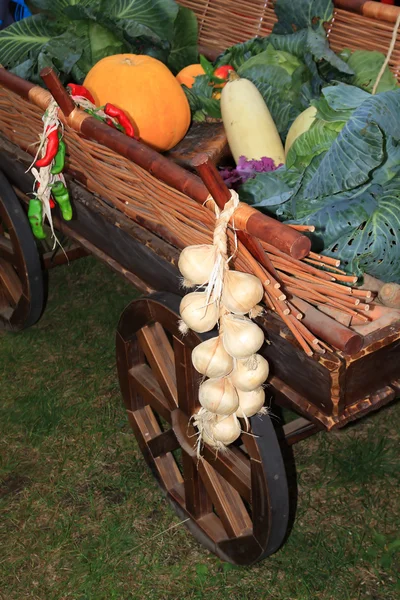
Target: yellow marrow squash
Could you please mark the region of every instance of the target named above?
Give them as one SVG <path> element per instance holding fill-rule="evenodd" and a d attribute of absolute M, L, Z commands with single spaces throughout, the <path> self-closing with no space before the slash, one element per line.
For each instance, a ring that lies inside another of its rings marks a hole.
<path fill-rule="evenodd" d="M 285 144 L 285 156 L 287 156 L 291 146 L 298 137 L 307 131 L 308 131 L 315 119 L 316 118 L 317 110 L 314 106 L 311 106 L 305 110 L 295 119 L 288 132 Z"/>
<path fill-rule="evenodd" d="M 285 162 L 285 156 L 283 146 L 278 132 L 274 122 L 261 94 L 252 82 L 244 78 L 240 78 L 235 74 L 231 74 L 230 79 L 222 90 L 221 97 L 221 113 L 230 149 L 236 164 L 242 154 L 249 160 L 258 160 L 264 157 L 272 158 L 277 166 Z"/>

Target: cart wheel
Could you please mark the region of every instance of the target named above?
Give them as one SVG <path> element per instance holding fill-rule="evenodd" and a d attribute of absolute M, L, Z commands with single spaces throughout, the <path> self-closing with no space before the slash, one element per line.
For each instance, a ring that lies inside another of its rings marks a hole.
<path fill-rule="evenodd" d="M 42 271 L 38 252 L 28 220 L 18 199 L 4 174 L 0 170 L 0 329 L 18 331 L 33 325 L 39 318 L 42 312 L 44 301 L 44 293 Z"/>
<path fill-rule="evenodd" d="M 191 332 L 183 338 L 178 329 L 179 296 L 167 293 L 156 293 L 149 297 L 133 301 L 122 314 L 117 331 L 117 360 L 119 380 L 129 419 L 145 459 L 181 519 L 189 519 L 186 524 L 198 541 L 224 560 L 240 565 L 249 565 L 272 554 L 281 546 L 287 530 L 289 506 L 288 489 L 284 464 L 279 444 L 269 417 L 265 415 L 251 418 L 251 435 L 244 433 L 236 443 L 217 453 L 210 447 L 204 446 L 202 452 L 203 459 L 198 459 L 195 452 L 196 432 L 190 419 L 199 406 L 197 398 L 200 377 L 191 364 L 191 351 L 204 337 Z"/>

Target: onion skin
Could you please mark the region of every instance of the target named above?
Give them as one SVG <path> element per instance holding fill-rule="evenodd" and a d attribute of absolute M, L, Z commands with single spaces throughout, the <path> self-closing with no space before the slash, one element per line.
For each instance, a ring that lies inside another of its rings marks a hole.
<path fill-rule="evenodd" d="M 259 327 L 248 318 L 234 315 L 227 315 L 221 319 L 223 332 L 222 336 L 225 349 L 232 357 L 239 359 L 244 359 L 248 358 L 254 354 L 260 349 L 264 342 L 264 334 L 260 327 Z"/>
<path fill-rule="evenodd" d="M 264 293 L 264 289 L 260 280 L 254 275 L 237 271 L 228 271 L 225 275 L 223 291 L 221 301 L 225 308 L 229 311 L 235 314 L 244 315 L 248 313 L 262 300 Z"/>
<path fill-rule="evenodd" d="M 233 368 L 233 359 L 226 351 L 223 346 L 222 341 L 220 337 L 216 337 L 205 341 L 195 347 L 192 353 L 192 363 L 195 369 L 200 373 L 210 378 L 220 378 L 225 376 L 232 372 Z"/>
<path fill-rule="evenodd" d="M 213 329 L 218 321 L 219 311 L 215 301 L 207 305 L 207 297 L 205 292 L 192 292 L 182 298 L 179 311 L 182 319 L 187 326 L 189 328 L 196 332 L 201 333 L 207 332 Z"/>
<path fill-rule="evenodd" d="M 203 440 L 211 445 L 215 445 L 214 441 L 227 445 L 232 443 L 240 436 L 241 432 L 240 424 L 236 416 L 233 414 L 226 417 L 216 416 L 216 419 L 209 422 L 205 428 L 203 435 Z"/>
<path fill-rule="evenodd" d="M 230 375 L 230 379 L 232 383 L 237 389 L 245 392 L 249 392 L 256 389 L 264 383 L 268 376 L 269 372 L 269 365 L 266 359 L 257 353 L 254 357 L 247 360 L 238 360 L 234 369 Z"/>
<path fill-rule="evenodd" d="M 186 282 L 189 282 L 192 286 L 197 285 L 204 285 L 209 281 L 216 259 L 216 250 L 214 246 L 205 244 L 203 245 L 195 245 L 184 248 L 181 253 L 178 262 L 178 267 Z"/>
<path fill-rule="evenodd" d="M 238 395 L 236 389 L 227 377 L 222 378 L 208 379 L 200 385 L 199 392 L 199 401 L 202 407 L 214 414 L 224 416 L 230 415 L 236 411 L 239 405 Z"/>
<path fill-rule="evenodd" d="M 237 417 L 242 418 L 249 418 L 261 411 L 264 405 L 265 401 L 265 394 L 264 390 L 261 386 L 249 392 L 237 390 L 239 398 L 239 407 L 236 413 Z"/>

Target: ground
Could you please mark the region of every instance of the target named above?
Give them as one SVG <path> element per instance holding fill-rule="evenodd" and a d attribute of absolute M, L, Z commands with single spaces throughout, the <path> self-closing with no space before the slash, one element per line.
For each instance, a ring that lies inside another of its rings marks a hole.
<path fill-rule="evenodd" d="M 119 314 L 136 293 L 130 286 L 90 257 L 49 272 L 49 297 L 46 311 L 39 324 L 20 334 L 0 333 L 0 502 L 1 518 L 0 598 L 6 600 L 113 600 L 138 599 L 295 600 L 394 600 L 400 597 L 400 503 L 399 496 L 400 462 L 399 447 L 400 403 L 394 404 L 336 433 L 322 433 L 294 447 L 299 491 L 296 521 L 286 544 L 276 555 L 251 568 L 236 568 L 222 562 L 198 545 L 165 501 L 146 466 L 129 427 L 121 401 L 116 373 L 114 340 Z"/>

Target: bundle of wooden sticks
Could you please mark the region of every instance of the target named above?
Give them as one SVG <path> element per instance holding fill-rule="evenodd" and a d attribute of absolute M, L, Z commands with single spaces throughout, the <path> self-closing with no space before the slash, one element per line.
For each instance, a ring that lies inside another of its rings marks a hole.
<path fill-rule="evenodd" d="M 271 262 L 271 271 L 270 275 L 271 289 L 267 285 L 264 299 L 267 306 L 279 314 L 308 355 L 312 356 L 313 352 L 324 353 L 326 349 L 330 349 L 325 342 L 312 333 L 304 323 L 304 313 L 309 311 L 307 304 L 316 307 L 322 314 L 320 319 L 329 327 L 334 327 L 329 322 L 324 320 L 322 315 L 327 315 L 340 318 L 341 314 L 348 315 L 347 323 L 354 322 L 358 324 L 369 321 L 368 312 L 370 308 L 369 304 L 374 298 L 375 294 L 371 291 L 358 289 L 345 284 L 353 284 L 357 283 L 357 277 L 347 275 L 345 271 L 339 268 L 340 260 L 310 252 L 307 258 L 298 261 L 267 243 L 261 242 L 263 247 Z M 324 337 L 330 337 L 329 329 L 323 333 Z M 339 323 L 335 327 L 343 332 L 344 328 L 338 327 Z M 310 319 L 305 320 L 310 326 Z"/>

